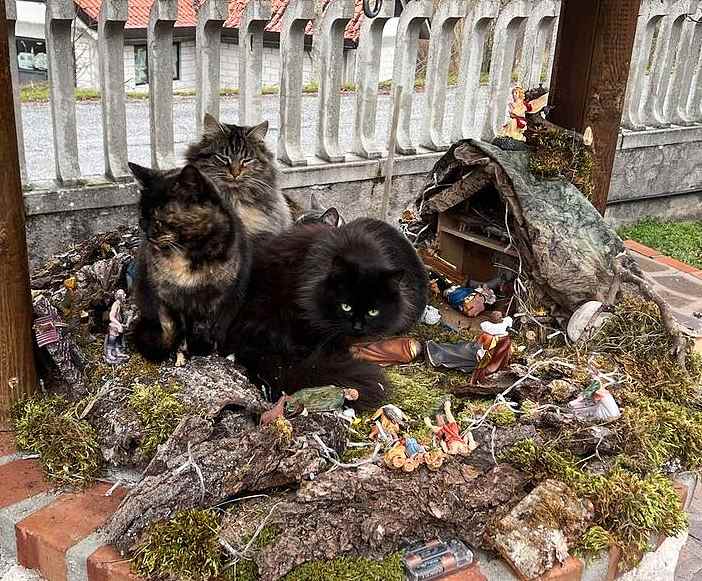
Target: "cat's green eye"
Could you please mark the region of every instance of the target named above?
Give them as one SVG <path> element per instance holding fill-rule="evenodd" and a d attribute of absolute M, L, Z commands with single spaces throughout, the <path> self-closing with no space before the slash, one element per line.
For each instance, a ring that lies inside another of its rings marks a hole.
<path fill-rule="evenodd" d="M 379 314 L 381 312 L 377 309 L 371 309 L 368 311 L 368 315 L 371 317 L 377 317 Z"/>
<path fill-rule="evenodd" d="M 352 311 L 352 307 L 349 305 L 345 303 L 340 304 L 342 311 L 346 312 L 350 312 Z"/>

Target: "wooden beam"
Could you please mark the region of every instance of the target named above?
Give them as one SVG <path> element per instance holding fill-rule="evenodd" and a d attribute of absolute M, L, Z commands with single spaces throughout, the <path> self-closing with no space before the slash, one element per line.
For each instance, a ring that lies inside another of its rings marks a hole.
<path fill-rule="evenodd" d="M 8 32 L 4 0 L 0 0 L 0 430 L 9 429 L 9 409 L 15 401 L 35 391 L 37 383 L 32 344 L 32 309 L 29 282 L 24 210 L 17 145 L 9 55 Z"/>
<path fill-rule="evenodd" d="M 605 212 L 623 108 L 640 4 L 640 0 L 562 0 L 553 74 L 549 101 L 554 108 L 548 119 L 561 126 L 582 133 L 588 125 L 593 130 L 596 162 L 594 204 L 601 213 Z"/>

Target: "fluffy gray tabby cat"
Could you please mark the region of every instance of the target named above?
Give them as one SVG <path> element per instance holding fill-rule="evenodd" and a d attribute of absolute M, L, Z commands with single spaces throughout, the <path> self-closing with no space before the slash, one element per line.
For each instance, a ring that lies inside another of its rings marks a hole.
<path fill-rule="evenodd" d="M 204 120 L 204 132 L 200 141 L 189 146 L 186 155 L 187 161 L 196 167 L 214 182 L 223 197 L 232 204 L 240 218 L 248 235 L 253 236 L 263 233 L 278 234 L 292 225 L 292 216 L 288 202 L 278 187 L 277 172 L 273 155 L 263 142 L 269 128 L 267 121 L 252 127 L 221 123 L 210 114 L 206 114 Z"/>

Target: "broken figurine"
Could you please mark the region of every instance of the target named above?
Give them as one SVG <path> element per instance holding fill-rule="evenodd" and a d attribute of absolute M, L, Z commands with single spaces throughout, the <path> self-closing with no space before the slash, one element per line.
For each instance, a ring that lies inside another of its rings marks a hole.
<path fill-rule="evenodd" d="M 448 399 L 444 404 L 444 415 L 439 414 L 436 418 L 437 425 L 433 425 L 431 421 L 427 416 L 424 420 L 426 425 L 434 434 L 434 436 L 439 442 L 442 450 L 446 453 L 452 455 L 468 455 L 478 446 L 469 430 L 466 441 L 460 434 L 460 428 L 452 414 L 451 409 L 451 403 Z"/>
<path fill-rule="evenodd" d="M 394 405 L 390 404 L 386 404 L 377 410 L 371 419 L 373 425 L 370 434 L 370 438 L 374 440 L 380 440 L 388 445 L 392 445 L 399 440 L 399 434 L 403 428 L 407 425 L 408 419 L 404 412 Z"/>
<path fill-rule="evenodd" d="M 527 149 L 525 132 L 527 127 L 527 114 L 534 114 L 538 113 L 544 109 L 548 102 L 548 92 L 531 101 L 527 101 L 525 90 L 521 87 L 517 86 L 512 89 L 512 99 L 509 105 L 509 119 L 507 123 L 503 125 L 499 133 L 492 142 L 503 150 L 522 150 Z"/>
<path fill-rule="evenodd" d="M 588 365 L 592 377 L 592 381 L 588 387 L 575 399 L 567 404 L 569 409 L 578 419 L 585 421 L 611 421 L 620 417 L 621 412 L 617 403 L 612 395 L 605 386 L 605 381 L 612 385 L 614 381 L 610 380 L 605 374 L 601 374 L 592 364 Z"/>
<path fill-rule="evenodd" d="M 510 363 L 512 342 L 508 332 L 513 323 L 511 316 L 504 317 L 500 311 L 492 311 L 489 316 L 488 320 L 482 322 L 480 326 L 482 331 L 478 338 L 481 349 L 477 353 L 478 362 L 472 377 L 472 383 L 477 384 L 484 380 L 487 376 L 505 368 Z"/>
<path fill-rule="evenodd" d="M 105 339 L 104 352 L 104 360 L 110 364 L 117 364 L 122 363 L 128 360 L 129 356 L 126 350 L 124 339 L 127 321 L 123 317 L 123 306 L 126 299 L 126 294 L 124 290 L 120 289 L 115 292 L 115 299 L 110 309 L 109 316 L 109 328 L 108 333 Z"/>
<path fill-rule="evenodd" d="M 352 345 L 350 349 L 353 356 L 357 359 L 375 363 L 381 366 L 410 363 L 416 359 L 422 352 L 422 343 L 416 339 L 407 337 L 396 337 L 368 343 L 360 343 Z"/>

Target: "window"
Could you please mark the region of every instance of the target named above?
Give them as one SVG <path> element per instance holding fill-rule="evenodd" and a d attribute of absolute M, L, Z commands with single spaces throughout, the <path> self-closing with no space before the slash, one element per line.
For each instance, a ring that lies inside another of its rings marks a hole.
<path fill-rule="evenodd" d="M 27 38 L 16 38 L 18 65 L 19 69 L 25 71 L 47 71 L 46 45 L 44 40 Z"/>
<path fill-rule="evenodd" d="M 134 47 L 135 69 L 135 84 L 139 85 L 148 84 L 148 55 L 146 45 L 137 45 Z M 180 43 L 176 41 L 173 45 L 173 80 L 178 80 L 180 77 Z"/>

